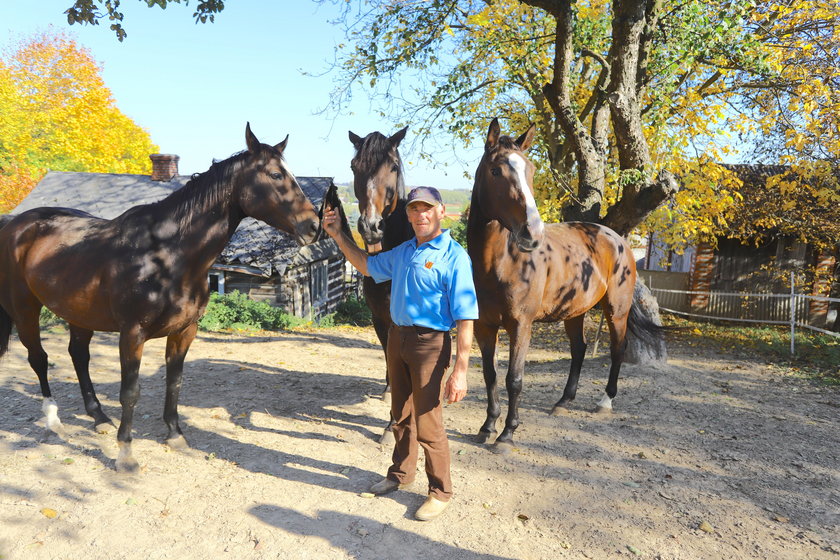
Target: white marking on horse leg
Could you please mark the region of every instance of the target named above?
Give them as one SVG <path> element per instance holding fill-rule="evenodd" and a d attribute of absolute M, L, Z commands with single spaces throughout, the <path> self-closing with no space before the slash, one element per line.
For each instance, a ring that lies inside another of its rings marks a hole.
<path fill-rule="evenodd" d="M 508 155 L 508 160 L 510 167 L 514 170 L 518 186 L 524 196 L 526 207 L 526 217 L 528 225 L 535 237 L 543 236 L 544 224 L 541 219 L 533 194 L 528 186 L 525 174 L 526 168 L 526 163 L 522 156 L 516 153 L 512 153 Z"/>
<path fill-rule="evenodd" d="M 46 423 L 46 427 L 53 432 L 58 433 L 64 428 L 58 416 L 58 407 L 56 401 L 52 398 L 45 398 L 43 402 L 42 409 L 45 416 Z"/>
<path fill-rule="evenodd" d="M 596 410 L 599 412 L 612 412 L 613 409 L 612 404 L 612 400 L 608 395 L 604 394 L 602 398 L 597 405 Z"/>

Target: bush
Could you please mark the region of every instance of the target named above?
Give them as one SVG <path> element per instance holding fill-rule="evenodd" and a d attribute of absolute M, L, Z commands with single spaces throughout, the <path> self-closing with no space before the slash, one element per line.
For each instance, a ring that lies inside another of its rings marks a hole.
<path fill-rule="evenodd" d="M 264 302 L 255 301 L 237 291 L 223 295 L 216 293 L 211 294 L 210 300 L 204 314 L 198 324 L 202 330 L 217 331 L 229 329 L 246 330 L 252 329 L 273 330 L 284 330 L 305 323 L 304 320 L 293 316 Z"/>
<path fill-rule="evenodd" d="M 352 295 L 340 303 L 336 311 L 332 316 L 332 320 L 333 324 L 347 324 L 357 326 L 368 326 L 372 325 L 372 316 L 370 310 L 364 300 Z M 321 326 L 325 326 L 322 319 Z"/>
<path fill-rule="evenodd" d="M 39 324 L 41 328 L 47 329 L 58 326 L 66 326 L 66 322 L 62 319 L 57 316 L 51 311 L 47 307 L 42 307 L 40 312 L 39 319 Z"/>

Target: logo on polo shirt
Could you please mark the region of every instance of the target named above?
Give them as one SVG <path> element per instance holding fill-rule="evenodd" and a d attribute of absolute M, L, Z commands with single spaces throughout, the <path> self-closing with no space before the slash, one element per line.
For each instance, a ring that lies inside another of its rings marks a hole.
<path fill-rule="evenodd" d="M 426 269 L 430 269 L 433 267 L 434 263 L 430 261 L 427 261 L 424 266 L 425 266 Z"/>

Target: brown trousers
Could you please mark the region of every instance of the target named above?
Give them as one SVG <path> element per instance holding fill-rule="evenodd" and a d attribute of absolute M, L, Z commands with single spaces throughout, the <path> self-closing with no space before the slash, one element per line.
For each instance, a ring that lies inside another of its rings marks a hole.
<path fill-rule="evenodd" d="M 390 379 L 392 399 L 393 431 L 396 441 L 392 457 L 392 465 L 388 471 L 388 477 L 406 485 L 414 480 L 419 451 L 418 444 L 423 447 L 430 494 L 441 501 L 448 501 L 452 494 L 450 471 L 450 452 L 442 414 L 443 376 L 451 361 L 451 340 L 449 332 L 443 332 L 421 327 L 402 327 L 394 325 L 390 328 L 386 353 Z"/>

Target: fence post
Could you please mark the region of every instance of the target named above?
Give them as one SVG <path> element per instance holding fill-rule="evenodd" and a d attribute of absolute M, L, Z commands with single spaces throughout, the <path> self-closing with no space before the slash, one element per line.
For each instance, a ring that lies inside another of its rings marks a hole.
<path fill-rule="evenodd" d="M 794 272 L 791 270 L 790 277 L 791 286 L 790 289 L 790 350 L 791 356 L 795 356 L 795 345 L 794 341 L 795 335 L 795 320 L 796 316 L 795 311 L 795 306 L 796 302 L 795 297 Z"/>

